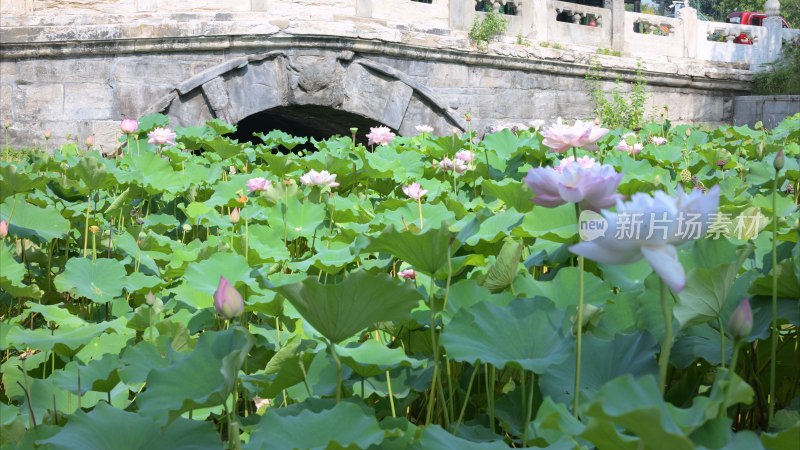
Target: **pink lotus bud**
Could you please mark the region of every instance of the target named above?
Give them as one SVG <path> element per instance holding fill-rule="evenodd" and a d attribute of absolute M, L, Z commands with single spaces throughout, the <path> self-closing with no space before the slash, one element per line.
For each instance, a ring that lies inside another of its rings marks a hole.
<path fill-rule="evenodd" d="M 416 274 L 414 270 L 415 269 L 406 269 L 398 272 L 397 275 L 398 277 L 406 279 L 415 280 L 416 278 Z"/>
<path fill-rule="evenodd" d="M 214 294 L 214 305 L 216 310 L 219 315 L 229 320 L 233 318 L 241 316 L 244 311 L 244 302 L 242 296 L 231 283 L 221 275 L 218 287 Z"/>
<path fill-rule="evenodd" d="M 748 337 L 753 327 L 753 315 L 751 307 L 749 303 L 749 298 L 744 298 L 737 308 L 733 312 L 729 320 L 728 325 L 729 330 L 735 339 L 743 339 Z"/>
<path fill-rule="evenodd" d="M 230 212 L 229 219 L 230 223 L 235 224 L 239 222 L 240 220 L 240 212 L 238 207 L 236 207 Z"/>
<path fill-rule="evenodd" d="M 154 304 L 155 297 L 152 291 L 148 291 L 148 292 L 145 298 L 146 299 L 146 303 L 151 306 Z"/>
<path fill-rule="evenodd" d="M 123 133 L 128 134 L 132 134 L 137 132 L 138 128 L 138 121 L 134 119 L 124 119 L 120 124 L 120 128 Z"/>
<path fill-rule="evenodd" d="M 94 146 L 95 140 L 94 135 L 90 135 L 86 138 L 85 143 L 88 149 Z"/>
<path fill-rule="evenodd" d="M 45 129 L 44 134 L 45 139 L 48 140 L 51 138 L 52 134 L 52 132 L 50 128 L 46 128 L 48 129 Z"/>
<path fill-rule="evenodd" d="M 0 224 L 0 239 L 1 239 L 5 238 L 8 234 L 8 225 L 7 221 L 1 219 Z"/>

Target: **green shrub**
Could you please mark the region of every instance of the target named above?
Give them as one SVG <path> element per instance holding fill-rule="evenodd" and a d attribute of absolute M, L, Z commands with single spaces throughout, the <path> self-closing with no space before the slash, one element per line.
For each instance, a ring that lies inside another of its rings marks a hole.
<path fill-rule="evenodd" d="M 508 24 L 507 20 L 500 14 L 492 11 L 487 11 L 485 16 L 482 21 L 479 16 L 475 16 L 469 35 L 470 40 L 479 46 L 485 46 L 492 40 L 506 31 Z"/>
<path fill-rule="evenodd" d="M 589 84 L 591 97 L 595 105 L 594 112 L 601 119 L 604 126 L 612 128 L 622 127 L 635 130 L 641 128 L 644 120 L 647 97 L 645 90 L 646 84 L 642 70 L 644 64 L 638 60 L 633 87 L 629 93 L 623 92 L 621 79 L 617 78 L 614 86 L 610 93 L 606 94 L 600 82 L 600 74 L 601 68 L 599 62 L 596 58 L 592 58 L 589 69 L 586 75 L 586 80 Z"/>
<path fill-rule="evenodd" d="M 757 73 L 754 77 L 754 81 L 753 94 L 760 95 L 795 94 L 800 94 L 800 73 L 797 69 L 800 65 L 800 41 L 795 41 L 791 43 L 784 44 L 782 55 L 780 59 L 770 65 L 769 69 L 765 72 Z"/>

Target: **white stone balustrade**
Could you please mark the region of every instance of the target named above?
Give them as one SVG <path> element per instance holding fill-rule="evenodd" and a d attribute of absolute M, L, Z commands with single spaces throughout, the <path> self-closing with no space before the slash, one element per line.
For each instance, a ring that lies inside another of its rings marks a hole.
<path fill-rule="evenodd" d="M 296 34 L 373 38 L 390 42 L 430 42 L 432 46 L 464 47 L 467 34 L 475 19 L 486 13 L 475 11 L 476 0 L 433 0 L 429 3 L 406 0 L 148 0 L 45 1 L 36 0 L 0 0 L 0 39 L 3 43 L 60 42 L 213 36 L 235 36 L 266 35 L 281 31 Z M 574 45 L 611 49 L 625 56 L 668 60 L 681 57 L 728 63 L 752 63 L 755 68 L 778 57 L 782 41 L 796 39 L 800 31 L 771 27 L 767 18 L 762 27 L 699 21 L 695 9 L 683 7 L 681 19 L 625 12 L 623 0 L 610 0 L 611 8 L 597 8 L 556 0 L 492 0 L 488 2 L 495 11 L 506 5 L 514 5 L 516 15 L 503 15 L 509 26 L 501 40 L 509 44 L 521 37 L 529 44 L 555 43 L 564 49 Z M 752 40 L 752 45 L 734 44 L 733 39 L 745 32 Z M 726 42 L 709 41 L 708 36 L 716 34 L 726 36 Z M 556 21 L 558 14 L 570 21 Z"/>

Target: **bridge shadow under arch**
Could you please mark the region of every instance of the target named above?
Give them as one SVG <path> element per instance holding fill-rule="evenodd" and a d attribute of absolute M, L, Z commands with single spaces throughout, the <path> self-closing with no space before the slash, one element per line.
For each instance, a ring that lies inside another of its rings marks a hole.
<path fill-rule="evenodd" d="M 356 141 L 363 144 L 367 143 L 366 135 L 371 127 L 385 125 L 370 118 L 327 106 L 311 105 L 292 105 L 275 107 L 249 116 L 239 121 L 237 125 L 237 132 L 228 136 L 241 142 L 249 141 L 255 144 L 261 143 L 260 139 L 252 135 L 256 133 L 266 133 L 277 129 L 295 136 L 302 136 L 313 138 L 318 141 L 335 136 L 348 136 L 352 135 L 350 128 L 358 128 Z M 308 143 L 305 150 L 313 150 L 313 144 Z"/>

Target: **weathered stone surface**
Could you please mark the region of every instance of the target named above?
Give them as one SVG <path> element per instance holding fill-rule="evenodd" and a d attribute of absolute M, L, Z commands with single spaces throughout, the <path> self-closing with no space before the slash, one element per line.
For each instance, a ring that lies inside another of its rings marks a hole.
<path fill-rule="evenodd" d="M 288 72 L 285 66 L 285 59 L 281 57 L 273 60 L 267 60 L 250 64 L 246 67 L 237 71 L 237 76 L 231 76 L 226 80 L 227 90 L 231 104 L 232 115 L 239 120 L 262 111 L 279 106 L 288 105 Z"/>
<path fill-rule="evenodd" d="M 108 84 L 92 83 L 63 83 L 64 97 L 64 105 L 63 112 L 65 117 L 79 118 L 85 120 L 98 120 L 109 119 L 114 115 L 113 102 L 113 90 Z"/>
<path fill-rule="evenodd" d="M 31 122 L 38 121 L 54 121 L 63 119 L 64 105 L 64 88 L 62 84 L 37 84 L 18 85 L 14 91 L 14 101 L 13 105 L 15 121 Z"/>

